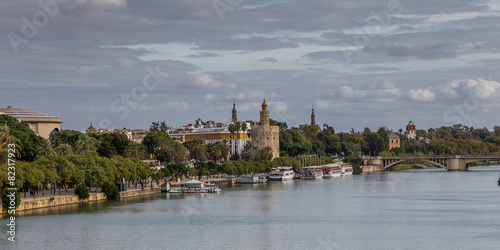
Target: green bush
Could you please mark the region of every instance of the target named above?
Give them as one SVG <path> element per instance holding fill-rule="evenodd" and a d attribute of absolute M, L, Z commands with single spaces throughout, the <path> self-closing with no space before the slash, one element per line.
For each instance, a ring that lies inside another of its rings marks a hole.
<path fill-rule="evenodd" d="M 101 187 L 102 191 L 105 193 L 108 200 L 115 200 L 119 198 L 119 191 L 118 187 L 114 184 L 110 182 L 105 182 Z"/>
<path fill-rule="evenodd" d="M 16 190 L 12 191 L 10 190 L 4 189 L 1 196 L 2 206 L 3 206 L 5 210 L 9 210 L 10 202 L 10 197 L 6 196 L 8 195 L 12 192 L 15 192 L 15 208 L 17 209 L 19 206 L 21 201 L 21 197 L 18 191 Z"/>
<path fill-rule="evenodd" d="M 88 188 L 84 185 L 86 184 L 80 183 L 75 188 L 75 194 L 79 196 L 80 199 L 86 199 L 90 197 L 90 194 Z"/>

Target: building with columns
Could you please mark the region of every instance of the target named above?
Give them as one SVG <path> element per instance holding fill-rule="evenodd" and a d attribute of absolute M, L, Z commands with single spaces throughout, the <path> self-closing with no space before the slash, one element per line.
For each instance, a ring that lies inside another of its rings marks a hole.
<path fill-rule="evenodd" d="M 265 99 L 262 104 L 262 109 L 260 112 L 260 120 L 259 124 L 251 127 L 252 146 L 260 148 L 267 147 L 271 147 L 273 155 L 273 159 L 279 157 L 279 126 L 271 126 L 270 123 L 269 112 L 267 109 L 268 106 Z"/>

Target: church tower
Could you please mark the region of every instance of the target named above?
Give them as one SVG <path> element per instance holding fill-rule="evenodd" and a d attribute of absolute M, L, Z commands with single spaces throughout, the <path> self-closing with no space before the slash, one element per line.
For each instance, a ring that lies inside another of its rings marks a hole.
<path fill-rule="evenodd" d="M 236 111 L 235 102 L 233 98 L 233 102 L 232 117 L 232 122 L 235 123 L 237 122 L 237 109 Z"/>
<path fill-rule="evenodd" d="M 311 120 L 311 125 L 315 125 L 316 124 L 315 121 L 314 104 L 312 107 Z"/>
<path fill-rule="evenodd" d="M 265 99 L 262 104 L 262 109 L 260 112 L 260 121 L 259 125 L 255 125 L 251 127 L 251 143 L 252 147 L 256 147 L 260 148 L 269 147 L 272 149 L 273 159 L 279 157 L 279 126 L 270 126 L 270 117 L 269 112 L 267 109 L 268 106 Z"/>

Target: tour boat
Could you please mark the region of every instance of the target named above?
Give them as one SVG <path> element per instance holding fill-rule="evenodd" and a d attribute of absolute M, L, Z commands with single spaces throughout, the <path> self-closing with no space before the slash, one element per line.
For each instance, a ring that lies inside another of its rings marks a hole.
<path fill-rule="evenodd" d="M 344 164 L 346 163 L 342 164 L 341 170 L 341 174 L 342 176 L 351 175 L 353 174 L 353 169 L 351 165 L 349 164 Z"/>
<path fill-rule="evenodd" d="M 240 180 L 237 181 L 238 184 L 251 184 L 266 183 L 267 181 L 267 179 L 262 176 L 258 176 L 246 175 L 244 176 L 242 176 Z"/>
<path fill-rule="evenodd" d="M 340 177 L 341 175 L 341 165 L 339 164 L 328 164 L 323 166 L 323 178 L 327 178 Z"/>
<path fill-rule="evenodd" d="M 293 180 L 294 174 L 293 168 L 288 166 L 281 166 L 283 167 L 273 168 L 272 171 L 269 176 L 269 181 L 278 181 Z"/>
<path fill-rule="evenodd" d="M 309 167 L 304 167 L 300 169 L 300 179 L 318 179 L 323 177 L 323 173 L 322 168 L 321 166 L 307 166 Z"/>

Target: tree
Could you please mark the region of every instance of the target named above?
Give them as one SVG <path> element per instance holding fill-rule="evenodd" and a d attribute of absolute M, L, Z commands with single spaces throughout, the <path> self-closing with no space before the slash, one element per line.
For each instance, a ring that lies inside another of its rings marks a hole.
<path fill-rule="evenodd" d="M 145 159 L 145 149 L 143 145 L 132 141 L 129 141 L 124 153 L 126 157 L 132 157 L 141 160 Z"/>
<path fill-rule="evenodd" d="M 149 132 L 143 139 L 142 144 L 146 147 L 146 151 L 148 155 L 155 154 L 156 159 L 161 159 L 163 160 L 165 158 L 158 158 L 158 155 L 156 155 L 157 151 L 157 149 L 160 144 L 167 145 L 174 141 L 172 139 L 167 133 L 161 132 Z"/>
<path fill-rule="evenodd" d="M 73 147 L 69 144 L 67 143 L 62 143 L 57 146 L 55 150 L 57 155 L 60 156 L 62 156 L 73 155 L 74 153 Z"/>
<path fill-rule="evenodd" d="M 12 202 L 11 198 L 7 195 L 11 195 L 11 193 L 14 193 L 14 198 L 15 196 L 14 205 L 16 210 L 19 206 L 21 202 L 21 197 L 18 191 L 19 190 L 12 190 L 4 189 L 2 193 L 1 192 L 1 197 L 2 205 L 5 211 L 9 211 L 9 206 L 11 206 Z"/>
<path fill-rule="evenodd" d="M 78 131 L 70 130 L 62 130 L 52 134 L 50 139 L 53 144 L 56 148 L 60 145 L 63 144 L 68 144 L 73 148 L 75 147 L 77 142 L 84 134 Z"/>
<path fill-rule="evenodd" d="M 100 142 L 97 151 L 100 156 L 111 157 L 114 155 L 120 155 L 125 156 L 125 152 L 126 148 L 129 144 L 130 140 L 128 139 L 126 135 L 118 133 L 107 133 L 103 134 L 93 134 L 92 136 L 96 138 Z"/>
<path fill-rule="evenodd" d="M 299 126 L 299 132 L 306 135 L 309 139 L 313 140 L 317 140 L 318 133 L 320 132 L 320 128 L 319 125 L 315 124 L 309 124 L 311 125 L 305 124 L 303 124 Z"/>
<path fill-rule="evenodd" d="M 95 151 L 97 148 L 98 142 L 95 138 L 87 136 L 88 135 L 82 135 L 77 141 L 75 147 L 74 147 L 76 155 L 77 154 L 84 155 L 89 152 L 95 152 Z"/>
<path fill-rule="evenodd" d="M 286 122 L 279 122 L 275 120 L 271 119 L 270 120 L 270 125 L 273 126 L 279 126 L 280 131 L 283 131 L 288 129 L 288 126 Z"/>
<path fill-rule="evenodd" d="M 195 159 L 200 161 L 205 159 L 207 155 L 207 149 L 204 140 L 196 138 L 196 139 L 189 141 L 184 143 L 185 147 L 189 150 L 189 155 L 191 159 Z"/>
<path fill-rule="evenodd" d="M 349 156 L 344 159 L 351 164 L 353 168 L 353 174 L 361 174 L 362 172 L 361 164 L 363 161 L 363 159 L 359 157 L 355 156 Z"/>
<path fill-rule="evenodd" d="M 82 183 L 79 183 L 75 188 L 75 194 L 79 196 L 79 199 L 86 199 L 90 197 L 90 195 L 89 191 L 86 186 Z"/>
<path fill-rule="evenodd" d="M 156 121 L 158 122 L 152 122 L 152 126 L 151 124 L 149 131 L 152 132 L 163 132 L 165 133 L 169 131 L 170 127 L 168 127 L 165 121 L 159 122 L 161 121 Z"/>
<path fill-rule="evenodd" d="M 118 188 L 114 183 L 108 182 L 106 182 L 102 184 L 101 189 L 106 196 L 108 200 L 115 200 L 119 198 L 120 197 Z"/>
<path fill-rule="evenodd" d="M 56 153 L 50 141 L 51 140 L 45 139 L 39 144 L 37 151 L 37 156 L 41 157 L 45 157 L 45 158 L 51 155 L 55 155 Z"/>
<path fill-rule="evenodd" d="M 169 148 L 167 152 L 167 153 L 171 159 L 172 159 L 177 163 L 185 159 L 187 155 L 186 149 L 181 143 L 177 142 L 173 142 L 171 146 Z"/>
<path fill-rule="evenodd" d="M 259 158 L 263 160 L 268 160 L 268 161 L 272 160 L 273 156 L 273 153 L 272 148 L 268 147 L 264 147 L 260 149 L 259 150 Z"/>
<path fill-rule="evenodd" d="M 280 132 L 280 151 L 284 152 L 284 155 L 292 156 L 296 156 L 304 154 L 310 154 L 312 151 L 312 143 L 305 135 L 298 132 L 292 129 L 288 129 Z"/>

